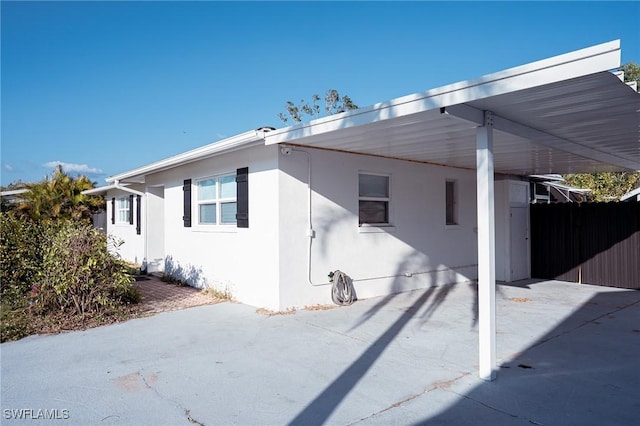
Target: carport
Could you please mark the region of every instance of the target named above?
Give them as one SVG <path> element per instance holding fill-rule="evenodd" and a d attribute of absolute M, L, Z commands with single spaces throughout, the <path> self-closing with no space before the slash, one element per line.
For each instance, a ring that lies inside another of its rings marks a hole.
<path fill-rule="evenodd" d="M 633 170 L 640 170 L 640 94 L 623 82 L 621 73 L 611 72 L 621 67 L 620 41 L 616 40 L 478 78 L 399 98 L 358 110 L 314 120 L 310 123 L 272 131 L 265 134 L 266 144 L 286 144 L 407 160 L 477 170 L 479 338 L 479 376 L 486 381 L 496 377 L 494 173 L 522 176 L 537 174 Z"/>

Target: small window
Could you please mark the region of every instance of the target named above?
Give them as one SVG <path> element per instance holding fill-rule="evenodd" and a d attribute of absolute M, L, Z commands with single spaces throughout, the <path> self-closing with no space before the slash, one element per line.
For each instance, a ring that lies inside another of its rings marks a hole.
<path fill-rule="evenodd" d="M 130 199 L 128 196 L 124 196 L 117 199 L 117 214 L 116 212 L 117 223 L 125 223 L 130 224 L 131 214 Z"/>
<path fill-rule="evenodd" d="M 197 187 L 198 223 L 202 225 L 219 225 L 236 224 L 236 215 L 237 207 L 235 174 L 202 179 L 197 182 Z"/>
<path fill-rule="evenodd" d="M 446 225 L 458 225 L 458 221 L 457 192 L 457 182 L 453 180 L 447 180 L 445 185 L 446 201 Z"/>
<path fill-rule="evenodd" d="M 387 225 L 390 223 L 389 216 L 390 190 L 390 177 L 386 175 L 369 174 L 359 173 L 359 225 Z"/>

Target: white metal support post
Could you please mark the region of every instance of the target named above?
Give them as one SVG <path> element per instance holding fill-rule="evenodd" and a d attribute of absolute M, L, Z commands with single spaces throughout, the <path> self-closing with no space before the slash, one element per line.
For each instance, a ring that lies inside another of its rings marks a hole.
<path fill-rule="evenodd" d="M 496 353 L 495 304 L 495 233 L 494 188 L 493 130 L 493 114 L 489 111 L 484 111 L 484 125 L 477 128 L 476 140 L 477 170 L 477 208 L 478 230 L 478 281 L 479 331 L 479 375 L 481 379 L 491 381 L 495 379 Z"/>

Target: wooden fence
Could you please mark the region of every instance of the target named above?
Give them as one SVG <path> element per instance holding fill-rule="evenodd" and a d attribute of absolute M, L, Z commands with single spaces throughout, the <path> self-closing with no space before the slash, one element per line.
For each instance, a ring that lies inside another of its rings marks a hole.
<path fill-rule="evenodd" d="M 640 289 L 640 203 L 634 202 L 624 203 L 585 203 L 535 204 L 531 205 L 531 265 L 533 278 L 554 279 L 581 283 L 635 289 Z"/>

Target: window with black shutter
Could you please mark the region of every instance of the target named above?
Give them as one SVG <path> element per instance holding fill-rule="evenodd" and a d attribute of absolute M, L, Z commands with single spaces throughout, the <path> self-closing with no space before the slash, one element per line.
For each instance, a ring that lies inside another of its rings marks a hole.
<path fill-rule="evenodd" d="M 141 197 L 140 195 L 136 195 L 136 232 L 139 236 L 141 233 Z"/>
<path fill-rule="evenodd" d="M 249 173 L 247 167 L 237 169 L 236 175 L 237 191 L 237 210 L 236 214 L 237 226 L 239 228 L 249 228 L 249 208 L 248 177 Z"/>
<path fill-rule="evenodd" d="M 192 203 L 191 195 L 191 179 L 185 179 L 183 183 L 183 227 L 192 227 L 191 214 L 191 201 Z"/>
<path fill-rule="evenodd" d="M 129 201 L 128 205 L 129 211 L 128 215 L 129 219 L 129 224 L 133 225 L 134 223 L 133 206 L 134 202 L 133 204 L 134 197 L 132 193 L 130 196 L 129 194 Z"/>
<path fill-rule="evenodd" d="M 116 200 L 114 196 L 111 200 L 111 208 L 112 206 L 111 213 L 111 223 L 114 224 L 115 224 L 116 212 Z"/>

